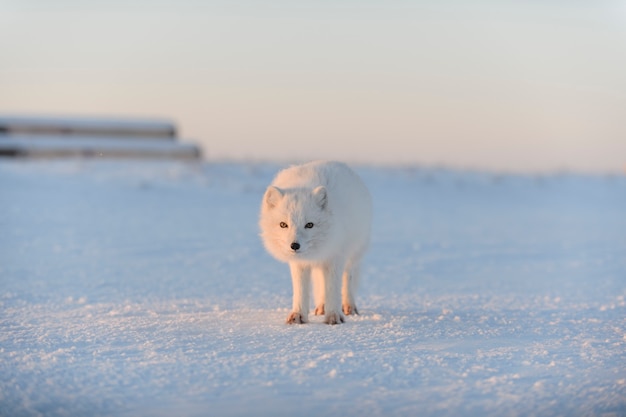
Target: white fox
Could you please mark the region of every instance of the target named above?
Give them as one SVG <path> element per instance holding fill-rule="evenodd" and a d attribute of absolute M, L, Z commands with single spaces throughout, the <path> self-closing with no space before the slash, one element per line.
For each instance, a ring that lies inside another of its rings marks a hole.
<path fill-rule="evenodd" d="M 288 324 L 308 322 L 311 278 L 315 288 L 316 315 L 324 314 L 327 324 L 338 324 L 344 322 L 344 315 L 358 314 L 355 302 L 355 292 L 359 278 L 359 264 L 369 243 L 372 217 L 372 204 L 368 189 L 356 173 L 343 163 L 326 161 L 315 161 L 303 165 L 293 166 L 279 172 L 265 193 L 261 206 L 260 223 L 261 235 L 265 248 L 278 260 L 289 263 L 293 287 L 293 302 L 292 311 L 286 320 Z"/>

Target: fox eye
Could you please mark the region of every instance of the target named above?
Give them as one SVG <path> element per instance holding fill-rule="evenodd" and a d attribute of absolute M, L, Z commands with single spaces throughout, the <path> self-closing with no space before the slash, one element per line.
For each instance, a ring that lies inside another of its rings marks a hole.
<path fill-rule="evenodd" d="M 314 224 L 310 222 L 306 224 L 305 227 L 306 229 L 310 229 L 314 227 Z"/>
<path fill-rule="evenodd" d="M 280 222 L 280 224 L 279 224 L 281 228 L 288 228 L 288 225 L 284 222 Z"/>

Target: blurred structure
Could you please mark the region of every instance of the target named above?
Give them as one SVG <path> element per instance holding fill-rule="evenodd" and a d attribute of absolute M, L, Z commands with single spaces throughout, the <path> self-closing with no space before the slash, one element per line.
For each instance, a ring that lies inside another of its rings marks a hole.
<path fill-rule="evenodd" d="M 0 156 L 7 157 L 48 158 L 153 158 L 176 159 L 198 159 L 202 154 L 196 145 L 178 142 L 176 126 L 171 121 L 159 120 L 108 119 L 101 118 L 0 116 Z"/>

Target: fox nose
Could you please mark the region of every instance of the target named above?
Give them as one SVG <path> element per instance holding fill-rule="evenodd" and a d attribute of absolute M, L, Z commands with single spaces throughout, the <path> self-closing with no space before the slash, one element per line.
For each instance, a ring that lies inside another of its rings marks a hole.
<path fill-rule="evenodd" d="M 291 249 L 295 251 L 299 250 L 300 248 L 300 244 L 297 242 L 293 242 L 291 245 Z"/>

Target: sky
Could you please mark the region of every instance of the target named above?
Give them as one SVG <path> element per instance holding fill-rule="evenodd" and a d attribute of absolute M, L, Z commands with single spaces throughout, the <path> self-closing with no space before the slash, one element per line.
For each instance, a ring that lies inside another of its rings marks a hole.
<path fill-rule="evenodd" d="M 600 173 L 626 173 L 626 0 L 571 1 L 349 0 L 256 1 L 144 0 L 76 1 L 1 0 L 0 5 L 0 114 L 166 118 L 176 121 L 183 139 L 201 144 L 206 158 L 286 161 L 322 158 L 339 159 L 354 163 L 405 164 L 514 172 L 578 171 Z"/>

